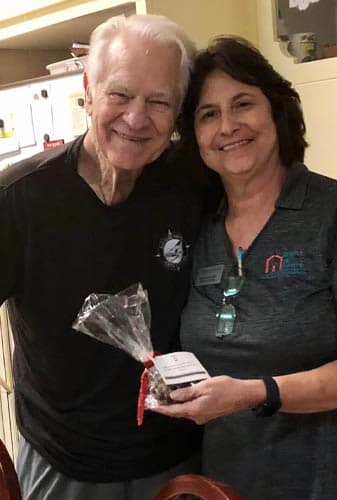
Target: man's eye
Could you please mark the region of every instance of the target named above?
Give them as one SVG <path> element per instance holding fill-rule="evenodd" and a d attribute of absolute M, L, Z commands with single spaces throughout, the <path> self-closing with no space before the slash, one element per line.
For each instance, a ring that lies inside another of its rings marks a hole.
<path fill-rule="evenodd" d="M 155 99 L 151 99 L 150 101 L 149 99 L 149 104 L 154 107 L 161 109 L 166 109 L 170 107 L 170 103 L 167 101 Z"/>
<path fill-rule="evenodd" d="M 116 102 L 121 103 L 127 102 L 129 98 L 126 94 L 118 92 L 110 92 L 109 95 L 112 100 Z"/>

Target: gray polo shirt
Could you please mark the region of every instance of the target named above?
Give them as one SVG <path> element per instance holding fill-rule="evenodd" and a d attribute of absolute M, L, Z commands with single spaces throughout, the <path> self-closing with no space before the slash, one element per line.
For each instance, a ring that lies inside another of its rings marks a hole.
<path fill-rule="evenodd" d="M 235 377 L 252 378 L 263 375 L 278 375 L 312 369 L 337 358 L 336 288 L 337 284 L 336 246 L 337 242 L 337 181 L 308 171 L 304 165 L 298 164 L 291 169 L 272 216 L 244 255 L 243 264 L 245 279 L 241 292 L 232 300 L 237 314 L 233 332 L 222 340 L 215 337 L 216 314 L 221 305 L 226 276 L 237 273 L 237 266 L 224 225 L 226 202 L 222 203 L 218 213 L 206 222 L 196 249 L 191 293 L 182 321 L 182 347 L 194 352 L 212 375 L 228 374 Z M 231 483 L 249 500 L 301 500 L 332 500 L 337 498 L 337 412 L 324 412 L 305 415 L 280 413 L 270 418 L 257 418 L 248 410 L 232 416 L 220 418 L 206 426 L 204 463 L 206 474 Z M 213 266 L 224 266 L 220 283 L 207 283 L 208 269 Z"/>

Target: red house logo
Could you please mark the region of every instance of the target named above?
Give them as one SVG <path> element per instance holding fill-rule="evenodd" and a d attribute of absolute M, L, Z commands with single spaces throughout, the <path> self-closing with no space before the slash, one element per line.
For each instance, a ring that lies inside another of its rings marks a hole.
<path fill-rule="evenodd" d="M 279 272 L 282 270 L 283 262 L 283 256 L 277 255 L 275 254 L 266 259 L 265 266 L 265 273 L 272 273 Z"/>

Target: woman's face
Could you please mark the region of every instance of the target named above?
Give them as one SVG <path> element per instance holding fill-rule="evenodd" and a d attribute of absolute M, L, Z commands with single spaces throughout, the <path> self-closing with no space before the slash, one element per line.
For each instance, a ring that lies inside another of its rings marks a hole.
<path fill-rule="evenodd" d="M 258 87 L 245 84 L 234 79 L 220 70 L 214 70 L 205 80 L 198 105 L 195 112 L 194 124 L 196 137 L 202 158 L 207 166 L 218 173 L 224 179 L 235 176 L 237 178 L 249 178 L 253 175 L 259 174 L 268 168 L 276 168 L 280 165 L 278 141 L 276 129 L 272 116 L 271 107 L 268 99 Z"/>

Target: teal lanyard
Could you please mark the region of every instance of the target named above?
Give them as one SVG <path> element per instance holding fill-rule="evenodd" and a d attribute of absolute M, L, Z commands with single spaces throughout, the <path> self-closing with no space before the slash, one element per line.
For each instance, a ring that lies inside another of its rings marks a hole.
<path fill-rule="evenodd" d="M 236 256 L 238 272 L 237 275 L 228 275 L 225 279 L 223 294 L 222 304 L 220 309 L 216 315 L 217 320 L 216 325 L 216 337 L 221 339 L 228 335 L 232 334 L 234 327 L 236 315 L 236 310 L 234 304 L 231 302 L 233 297 L 235 297 L 239 294 L 244 282 L 242 263 L 244 252 L 241 246 L 239 248 Z"/>

